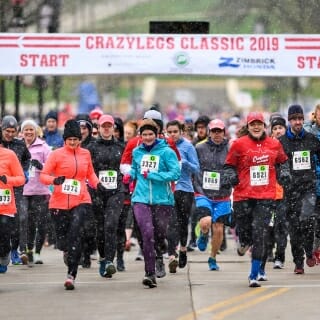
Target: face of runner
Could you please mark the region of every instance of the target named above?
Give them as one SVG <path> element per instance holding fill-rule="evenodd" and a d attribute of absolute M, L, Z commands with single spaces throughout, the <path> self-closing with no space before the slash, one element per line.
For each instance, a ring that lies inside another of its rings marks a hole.
<path fill-rule="evenodd" d="M 214 128 L 210 130 L 210 136 L 212 141 L 216 144 L 221 144 L 223 142 L 225 134 L 225 131 L 221 129 L 217 128 Z"/>
<path fill-rule="evenodd" d="M 255 120 L 248 124 L 248 131 L 254 138 L 259 139 L 263 134 L 265 130 L 265 128 L 264 123 L 258 120 Z"/>
<path fill-rule="evenodd" d="M 34 127 L 30 125 L 26 125 L 23 129 L 22 134 L 25 141 L 27 145 L 29 145 L 33 143 L 33 142 L 36 138 L 36 131 Z"/>
<path fill-rule="evenodd" d="M 2 131 L 2 140 L 8 142 L 10 142 L 16 137 L 17 133 L 17 129 L 13 128 L 8 128 L 3 130 Z"/>
<path fill-rule="evenodd" d="M 181 137 L 182 133 L 178 126 L 176 125 L 171 125 L 173 126 L 168 126 L 166 130 L 167 133 L 169 137 L 171 137 L 174 142 L 177 142 Z"/>
<path fill-rule="evenodd" d="M 199 123 L 201 124 L 198 124 L 196 128 L 197 136 L 200 140 L 205 139 L 207 136 L 207 126 L 205 124 Z"/>
<path fill-rule="evenodd" d="M 295 134 L 299 134 L 302 130 L 303 129 L 304 117 L 299 115 L 294 117 L 290 120 L 289 121 L 291 129 L 291 131 Z"/>
<path fill-rule="evenodd" d="M 88 137 L 90 132 L 89 131 L 88 127 L 85 125 L 80 124 L 80 128 L 82 137 L 82 141 L 83 141 Z"/>
<path fill-rule="evenodd" d="M 277 138 L 278 138 L 285 134 L 286 130 L 286 128 L 284 126 L 280 125 L 275 125 L 272 129 L 272 137 Z"/>
<path fill-rule="evenodd" d="M 151 145 L 155 142 L 156 138 L 156 137 L 155 133 L 151 130 L 145 129 L 147 130 L 143 130 L 143 132 L 141 134 L 142 142 L 146 145 Z"/>
<path fill-rule="evenodd" d="M 106 122 L 102 124 L 101 124 L 99 128 L 99 132 L 101 137 L 106 140 L 110 140 L 112 138 L 114 131 L 114 127 L 112 123 Z"/>
<path fill-rule="evenodd" d="M 71 149 L 75 149 L 79 146 L 80 142 L 80 139 L 76 137 L 70 137 L 65 140 L 65 145 L 71 148 Z"/>

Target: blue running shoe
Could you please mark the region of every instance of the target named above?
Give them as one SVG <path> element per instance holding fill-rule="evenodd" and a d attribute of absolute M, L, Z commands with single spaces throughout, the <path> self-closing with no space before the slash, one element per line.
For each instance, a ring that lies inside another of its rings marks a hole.
<path fill-rule="evenodd" d="M 201 251 L 205 251 L 207 248 L 208 238 L 208 234 L 209 233 L 205 234 L 201 232 L 200 231 L 200 235 L 198 239 L 197 240 L 197 245 L 199 250 Z"/>
<path fill-rule="evenodd" d="M 7 266 L 5 265 L 1 265 L 0 263 L 0 273 L 6 273 L 7 271 Z"/>
<path fill-rule="evenodd" d="M 216 262 L 216 259 L 215 259 L 211 257 L 210 256 L 208 260 L 209 270 L 214 271 L 219 271 L 219 267 Z"/>
<path fill-rule="evenodd" d="M 104 259 L 105 260 L 100 260 L 99 262 L 100 266 L 99 267 L 99 273 L 101 277 L 105 277 L 106 275 L 106 260 Z"/>
<path fill-rule="evenodd" d="M 21 259 L 17 250 L 12 250 L 11 253 L 11 261 L 13 265 L 21 265 L 22 263 Z"/>

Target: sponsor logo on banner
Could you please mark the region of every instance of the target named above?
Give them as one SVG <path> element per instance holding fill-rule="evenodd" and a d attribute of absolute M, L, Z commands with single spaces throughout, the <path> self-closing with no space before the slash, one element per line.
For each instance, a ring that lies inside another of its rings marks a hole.
<path fill-rule="evenodd" d="M 267 58 L 237 57 L 220 57 L 219 61 L 219 68 L 232 68 L 253 69 L 270 69 L 274 70 L 276 66 L 275 59 L 273 58 Z"/>
<path fill-rule="evenodd" d="M 188 64 L 189 66 L 190 59 L 189 55 L 185 52 L 179 52 L 174 55 L 173 60 L 175 65 L 180 68 L 185 68 Z"/>

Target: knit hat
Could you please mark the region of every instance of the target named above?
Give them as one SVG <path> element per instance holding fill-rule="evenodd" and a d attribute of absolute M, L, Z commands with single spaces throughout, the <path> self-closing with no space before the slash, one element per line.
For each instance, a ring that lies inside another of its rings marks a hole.
<path fill-rule="evenodd" d="M 286 121 L 285 119 L 281 117 L 276 117 L 276 116 L 272 118 L 270 123 L 271 127 L 271 131 L 272 130 L 274 126 L 278 125 L 282 126 L 286 128 Z"/>
<path fill-rule="evenodd" d="M 84 114 L 78 114 L 75 118 L 75 119 L 79 124 L 81 126 L 86 126 L 91 134 L 93 126 L 92 122 L 88 114 L 82 113 Z"/>
<path fill-rule="evenodd" d="M 11 115 L 6 115 L 2 120 L 2 125 L 1 123 L 2 130 L 9 129 L 7 128 L 12 128 L 17 129 L 18 127 L 18 123 L 15 117 Z"/>
<path fill-rule="evenodd" d="M 73 119 L 69 119 L 65 124 L 63 136 L 64 141 L 65 140 L 68 138 L 75 137 L 80 139 L 81 141 L 82 137 L 79 123 L 75 120 Z"/>
<path fill-rule="evenodd" d="M 159 132 L 160 134 L 163 130 L 163 122 L 161 113 L 158 111 L 153 109 L 149 109 L 151 110 L 146 111 L 143 117 L 143 119 L 152 119 L 159 127 L 160 128 Z"/>
<path fill-rule="evenodd" d="M 139 131 L 141 135 L 144 130 L 151 130 L 155 133 L 156 137 L 158 133 L 158 128 L 156 122 L 151 119 L 144 119 L 141 123 L 139 130 Z"/>
<path fill-rule="evenodd" d="M 302 116 L 304 119 L 304 115 L 303 108 L 300 106 L 302 105 L 293 104 L 295 105 L 290 105 L 288 109 L 288 120 L 290 120 L 298 116 Z"/>
<path fill-rule="evenodd" d="M 23 121 L 21 125 L 21 131 L 23 131 L 26 126 L 32 126 L 36 131 L 38 127 L 38 124 L 32 119 L 28 119 L 24 121 Z"/>
<path fill-rule="evenodd" d="M 205 115 L 201 115 L 203 116 L 199 116 L 197 120 L 195 122 L 195 128 L 197 128 L 198 124 L 204 124 L 205 126 L 209 126 L 208 125 L 210 121 L 209 117 Z"/>
<path fill-rule="evenodd" d="M 50 110 L 45 117 L 45 122 L 49 119 L 53 119 L 57 121 L 58 119 L 58 115 L 56 111 L 52 110 Z"/>

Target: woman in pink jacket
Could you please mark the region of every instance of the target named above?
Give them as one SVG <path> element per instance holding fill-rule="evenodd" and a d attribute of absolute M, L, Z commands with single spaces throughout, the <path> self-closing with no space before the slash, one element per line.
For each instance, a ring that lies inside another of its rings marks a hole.
<path fill-rule="evenodd" d="M 51 152 L 41 172 L 40 177 L 41 182 L 48 185 L 53 184 L 54 190 L 50 199 L 49 204 L 50 213 L 55 225 L 57 244 L 58 249 L 64 252 L 64 260 L 68 268 L 67 278 L 64 285 L 67 290 L 74 290 L 74 281 L 77 275 L 78 264 L 81 254 L 81 241 L 87 212 L 85 204 L 91 203 L 91 198 L 88 192 L 86 179 L 93 188 L 103 188 L 94 172 L 89 151 L 80 147 L 81 133 L 79 124 L 74 120 L 68 120 L 65 125 L 63 137 L 65 142 L 64 146 Z"/>
<path fill-rule="evenodd" d="M 48 206 L 50 194 L 49 187 L 41 183 L 39 179 L 42 168 L 47 159 L 51 149 L 46 142 L 38 137 L 37 136 L 38 125 L 33 119 L 26 119 L 21 125 L 21 131 L 26 145 L 31 155 L 31 158 L 29 172 L 29 179 L 28 183 L 24 185 L 23 192 L 23 210 L 26 215 L 28 221 L 27 226 L 25 245 L 29 263 L 41 264 L 43 263 L 40 257 L 40 253 L 44 243 L 47 229 L 48 219 Z M 35 253 L 33 256 L 33 250 L 35 246 Z"/>
<path fill-rule="evenodd" d="M 25 177 L 20 163 L 16 155 L 13 151 L 2 147 L 2 132 L 0 129 L 0 273 L 5 273 L 10 260 L 9 256 L 11 248 L 10 243 L 10 237 L 12 229 L 14 225 L 14 216 L 17 212 L 16 207 L 13 188 L 14 187 L 22 186 L 25 182 Z"/>

